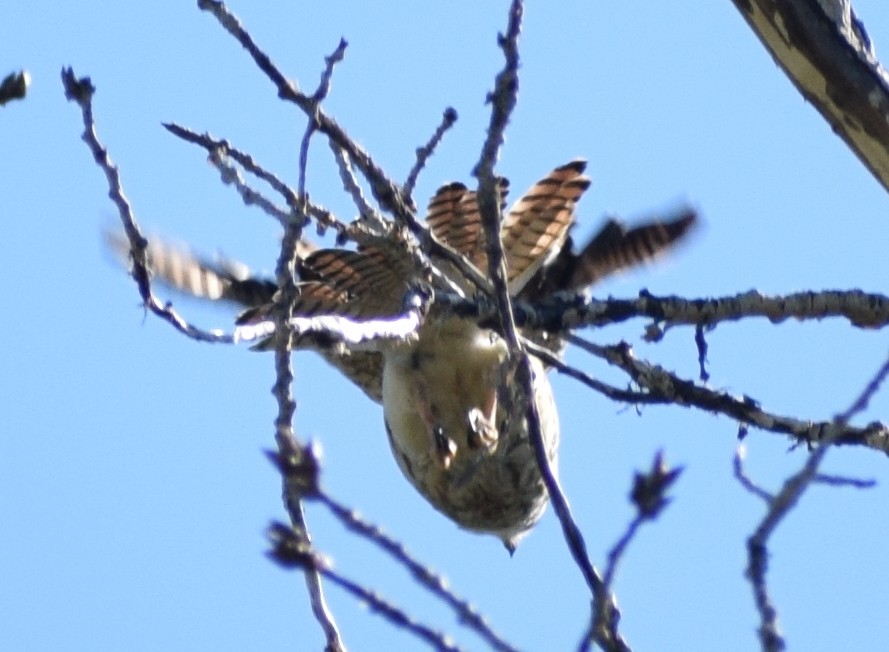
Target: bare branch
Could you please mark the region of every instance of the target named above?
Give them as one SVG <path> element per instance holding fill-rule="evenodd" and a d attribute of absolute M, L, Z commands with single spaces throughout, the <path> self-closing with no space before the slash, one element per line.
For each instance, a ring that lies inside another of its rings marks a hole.
<path fill-rule="evenodd" d="M 752 317 L 766 317 L 773 323 L 780 323 L 790 318 L 801 320 L 823 319 L 829 317 L 844 317 L 854 326 L 865 328 L 878 328 L 889 324 L 889 297 L 875 293 L 866 293 L 860 290 L 827 290 L 819 292 L 809 291 L 780 296 L 768 296 L 753 290 L 728 297 L 689 299 L 675 296 L 657 297 L 643 290 L 638 299 L 625 301 L 610 299 L 606 301 L 572 299 L 550 302 L 535 315 L 534 322 L 541 327 L 556 330 L 616 323 L 637 317 L 647 317 L 673 325 L 714 325 L 720 322 Z"/>
<path fill-rule="evenodd" d="M 367 604 L 370 609 L 378 613 L 395 626 L 414 635 L 428 644 L 435 650 L 447 652 L 460 652 L 464 649 L 457 645 L 445 634 L 438 632 L 416 620 L 375 592 L 367 589 L 360 585 L 328 569 L 323 571 L 325 577 L 350 593 L 361 602 Z"/>
<path fill-rule="evenodd" d="M 233 159 L 247 171 L 265 182 L 283 197 L 290 207 L 295 206 L 297 202 L 297 192 L 277 176 L 260 165 L 253 157 L 234 146 L 227 140 L 214 138 L 207 133 L 199 134 L 183 126 L 173 123 L 164 123 L 164 127 L 172 133 L 186 141 L 203 147 L 208 153 L 209 159 L 219 170 L 225 184 L 233 183 L 247 206 L 258 205 L 267 213 L 272 216 L 284 226 L 290 218 L 290 211 L 279 207 L 244 182 L 237 170 L 228 164 L 228 158 Z M 320 230 L 331 226 L 340 236 L 346 232 L 347 227 L 327 210 L 316 204 L 306 200 L 306 210 L 318 223 Z"/>
<path fill-rule="evenodd" d="M 219 22 L 241 45 L 248 52 L 262 72 L 270 79 L 277 89 L 280 98 L 295 104 L 306 113 L 310 120 L 314 120 L 318 129 L 345 151 L 351 160 L 368 180 L 374 196 L 383 208 L 400 217 L 410 213 L 401 188 L 374 162 L 369 153 L 352 140 L 346 133 L 322 108 L 318 107 L 311 97 L 300 91 L 296 83 L 286 78 L 266 54 L 259 47 L 234 15 L 230 13 L 224 3 L 213 0 L 198 0 L 198 7 L 211 13 Z"/>
<path fill-rule="evenodd" d="M 313 495 L 317 487 L 320 467 L 320 451 L 312 445 L 301 446 L 293 434 L 292 421 L 281 425 L 276 420 L 276 439 L 278 447 L 277 453 L 269 455 L 281 472 L 283 484 L 282 496 L 292 527 L 279 526 L 288 532 L 299 532 L 305 548 L 310 550 L 311 540 L 305 521 L 302 497 Z M 344 652 L 345 648 L 333 616 L 326 603 L 318 565 L 314 563 L 302 566 L 313 613 L 326 637 L 325 652 Z M 277 381 L 274 392 L 285 394 L 279 402 L 279 421 L 282 413 L 281 408 L 295 410 L 295 404 L 289 395 L 289 386 L 279 389 Z M 276 537 L 270 535 L 273 541 L 277 541 Z M 288 364 L 285 374 L 290 371 Z"/>
<path fill-rule="evenodd" d="M 601 591 L 594 596 L 592 623 L 581 646 L 581 650 L 588 649 L 591 642 L 610 641 L 614 636 L 610 630 L 614 619 L 619 616 L 613 612 L 615 606 L 611 589 L 616 573 L 617 567 L 642 524 L 656 519 L 670 501 L 665 495 L 666 491 L 678 478 L 683 468 L 670 469 L 666 464 L 661 450 L 654 457 L 651 469 L 648 473 L 636 473 L 630 497 L 638 512 L 629 524 L 626 530 L 609 552 L 607 565 L 602 580 L 603 586 Z"/>
<path fill-rule="evenodd" d="M 343 61 L 348 42 L 342 37 L 337 47 L 332 54 L 325 58 L 325 67 L 318 87 L 312 97 L 314 101 L 319 103 L 324 100 L 328 96 L 330 89 L 333 71 L 336 64 Z"/>
<path fill-rule="evenodd" d="M 413 190 L 419 175 L 425 165 L 427 160 L 432 154 L 444 135 L 455 123 L 458 117 L 456 110 L 449 106 L 443 113 L 442 120 L 430 139 L 425 145 L 416 150 L 416 160 L 408 175 L 403 188 L 406 200 L 412 206 L 416 207 L 412 197 Z"/>
<path fill-rule="evenodd" d="M 333 571 L 330 562 L 314 551 L 304 532 L 298 528 L 286 526 L 275 522 L 269 529 L 268 535 L 273 547 L 270 556 L 281 565 L 287 568 L 301 568 L 307 573 L 317 573 L 342 588 L 397 627 L 416 636 L 428 644 L 434 649 L 450 652 L 460 652 L 461 648 L 457 647 L 448 637 L 419 622 L 378 594 Z"/>
<path fill-rule="evenodd" d="M 707 355 L 708 347 L 704 333 L 704 327 L 701 323 L 695 326 L 695 343 L 698 351 L 699 375 L 699 379 L 703 382 L 707 382 L 709 379 L 709 374 L 706 369 Z"/>
<path fill-rule="evenodd" d="M 366 521 L 356 512 L 341 505 L 323 492 L 319 492 L 316 499 L 326 506 L 350 530 L 371 541 L 405 567 L 420 584 L 454 610 L 460 624 L 467 626 L 489 643 L 493 649 L 508 652 L 517 649 L 491 629 L 484 616 L 467 601 L 459 597 L 447 587 L 447 580 L 422 564 L 411 555 L 402 543 L 392 538 L 377 526 Z"/>
<path fill-rule="evenodd" d="M 855 415 L 866 410 L 871 399 L 878 391 L 889 375 L 889 359 L 887 359 L 876 373 L 871 379 L 856 399 L 845 412 L 837 416 L 838 421 L 845 423 L 852 419 Z"/>
<path fill-rule="evenodd" d="M 592 594 L 607 605 L 608 620 L 605 626 L 594 632 L 597 642 L 608 650 L 629 650 L 617 630 L 619 615 L 614 597 L 605 591 L 601 578 L 589 559 L 582 533 L 575 521 L 560 485 L 551 468 L 541 430 L 540 419 L 533 396 L 533 378 L 530 362 L 519 338 L 513 314 L 513 308 L 508 289 L 505 266 L 499 229 L 501 221 L 499 189 L 494 169 L 504 138 L 504 132 L 516 103 L 519 82 L 518 73 L 519 61 L 518 46 L 523 10 L 522 0 L 514 0 L 511 4 L 506 34 L 499 37 L 499 44 L 504 53 L 505 65 L 495 80 L 495 89 L 489 98 L 492 108 L 487 137 L 483 145 L 480 159 L 473 172 L 479 181 L 477 200 L 486 238 L 489 275 L 493 282 L 493 296 L 496 303 L 499 328 L 517 361 L 516 378 L 525 395 L 529 397 L 527 415 L 529 438 L 540 472 L 561 525 L 566 542 Z"/>
<path fill-rule="evenodd" d="M 766 491 L 753 481 L 745 471 L 743 464 L 746 454 L 746 450 L 743 445 L 739 445 L 736 449 L 733 459 L 733 472 L 734 476 L 738 481 L 747 491 L 763 500 L 766 504 L 770 504 L 775 499 L 774 495 Z"/>
<path fill-rule="evenodd" d="M 815 445 L 829 440 L 841 444 L 853 444 L 862 445 L 889 454 L 889 427 L 877 421 L 861 428 L 835 421 L 815 422 L 786 417 L 767 412 L 761 409 L 759 402 L 747 396 L 736 397 L 725 392 L 713 390 L 686 379 L 682 379 L 661 367 L 636 358 L 630 345 L 626 343 L 609 346 L 600 346 L 576 336 L 569 336 L 568 341 L 626 372 L 634 382 L 662 403 L 690 406 L 725 415 L 763 430 L 792 436 L 799 442 Z"/>
<path fill-rule="evenodd" d="M 178 314 L 169 303 L 162 303 L 152 293 L 146 255 L 148 241 L 140 231 L 130 204 L 123 191 L 119 171 L 111 159 L 106 148 L 99 141 L 95 126 L 91 101 L 95 89 L 89 77 L 77 78 L 71 68 L 63 68 L 62 79 L 67 99 L 76 102 L 81 110 L 84 127 L 83 137 L 96 162 L 105 174 L 109 189 L 109 196 L 116 206 L 129 243 L 132 262 L 131 274 L 136 282 L 145 307 L 188 337 L 199 341 L 232 344 L 235 337 L 220 330 L 206 331 L 191 324 Z"/>
<path fill-rule="evenodd" d="M 295 82 L 288 80 L 273 63 L 268 55 L 259 48 L 234 15 L 230 13 L 224 3 L 213 0 L 199 0 L 198 7 L 210 12 L 220 23 L 248 52 L 262 71 L 277 88 L 279 97 L 297 105 L 335 145 L 343 150 L 351 163 L 357 167 L 368 181 L 373 195 L 382 208 L 395 216 L 396 220 L 406 225 L 411 233 L 418 241 L 420 247 L 430 258 L 443 261 L 457 269 L 478 288 L 483 291 L 490 291 L 490 282 L 474 267 L 467 264 L 464 258 L 434 238 L 427 227 L 416 218 L 410 201 L 406 199 L 404 191 L 373 161 L 368 152 L 359 145 L 321 108 L 316 106 L 310 97 L 301 92 Z"/>
<path fill-rule="evenodd" d="M 849 487 L 859 489 L 867 489 L 874 488 L 878 483 L 872 479 L 867 479 L 852 478 L 820 473 L 813 476 L 813 482 L 837 487 Z"/>
<path fill-rule="evenodd" d="M 385 231 L 384 219 L 370 204 L 363 192 L 354 174 L 348 155 L 345 150 L 330 140 L 330 147 L 334 154 L 345 191 L 349 194 L 359 213 L 375 232 L 379 234 Z"/>
<path fill-rule="evenodd" d="M 283 332 L 294 317 L 294 308 L 299 291 L 296 286 L 298 254 L 303 225 L 307 224 L 305 183 L 309 143 L 314 130 L 314 123 L 310 120 L 301 143 L 298 174 L 299 178 L 298 193 L 295 203 L 291 204 L 292 212 L 286 226 L 276 267 L 276 281 L 279 289 L 275 296 L 273 323 L 277 332 Z M 304 460 L 313 452 L 300 446 L 294 434 L 293 421 L 296 405 L 292 392 L 294 378 L 291 361 L 292 352 L 289 336 L 275 339 L 274 354 L 276 379 L 271 391 L 279 407 L 275 422 L 275 437 L 281 459 L 294 460 L 294 466 L 299 467 L 307 461 L 314 472 L 316 487 L 318 463 L 314 458 Z M 344 648 L 336 623 L 325 601 L 320 576 L 314 564 L 305 568 L 305 579 L 315 617 L 325 633 L 328 650 L 340 650 Z M 282 475 L 284 502 L 294 530 L 304 533 L 306 542 L 310 543 L 301 497 L 302 485 L 294 483 L 290 472 Z M 312 101 L 317 107 L 326 96 L 335 63 L 341 60 L 346 46 L 345 41 L 341 41 L 336 51 L 327 59 L 321 81 Z"/>
<path fill-rule="evenodd" d="M 307 198 L 306 187 L 306 182 L 308 151 L 311 137 L 317 128 L 318 122 L 316 116 L 322 102 L 329 93 L 334 66 L 343 60 L 347 46 L 345 39 L 341 39 L 335 51 L 325 59 L 325 67 L 322 73 L 319 85 L 311 98 L 314 108 L 309 118 L 299 151 L 299 168 L 298 195 L 302 198 Z"/>
<path fill-rule="evenodd" d="M 655 328 L 649 328 L 646 339 L 656 341 L 662 337 L 665 326 L 698 325 L 710 327 L 723 322 L 763 316 L 776 324 L 791 318 L 802 321 L 838 317 L 846 318 L 853 326 L 861 328 L 881 328 L 889 324 L 889 297 L 876 293 L 867 293 L 860 290 L 839 290 L 811 291 L 772 296 L 762 294 L 754 290 L 731 296 L 712 298 L 686 298 L 675 296 L 655 296 L 642 289 L 637 299 L 596 299 L 579 294 L 557 296 L 537 303 L 513 302 L 515 320 L 518 327 L 545 330 L 551 332 L 563 332 L 583 327 L 595 327 L 619 323 L 636 318 L 649 318 L 656 321 Z M 441 297 L 440 301 L 462 316 L 475 319 L 486 325 L 496 323 L 496 304 L 479 296 L 470 301 L 455 297 Z"/>
<path fill-rule="evenodd" d="M 595 379 L 582 371 L 567 364 L 549 350 L 523 337 L 523 345 L 528 352 L 543 361 L 547 366 L 555 368 L 558 372 L 566 375 L 580 382 L 590 388 L 613 400 L 634 404 L 663 403 L 662 399 L 655 397 L 648 393 L 629 390 L 622 390 Z"/>
<path fill-rule="evenodd" d="M 291 363 L 291 353 L 287 338 L 278 338 L 274 352 L 276 379 L 272 389 L 278 408 L 275 424 L 275 437 L 281 456 L 292 456 L 304 451 L 294 436 L 293 419 L 297 404 L 292 394 L 293 375 Z M 295 281 L 295 257 L 303 223 L 307 219 L 304 213 L 298 211 L 286 227 L 276 271 L 279 290 L 274 313 L 276 326 L 280 328 L 292 317 L 296 294 Z M 325 602 L 319 574 L 314 567 L 306 567 L 305 580 L 316 619 L 325 633 L 328 650 L 345 650 L 334 619 Z M 309 537 L 300 495 L 285 476 L 283 480 L 284 503 L 293 526 Z"/>
<path fill-rule="evenodd" d="M 291 218 L 291 211 L 276 205 L 259 192 L 248 185 L 237 168 L 229 163 L 229 152 L 221 147 L 210 151 L 208 159 L 219 172 L 223 184 L 233 186 L 241 197 L 246 206 L 257 206 L 269 215 L 277 219 L 280 224 L 285 227 Z"/>
<path fill-rule="evenodd" d="M 887 358 L 850 407 L 834 419 L 835 427 L 809 456 L 802 469 L 786 480 L 780 492 L 769 500 L 767 512 L 747 542 L 748 554 L 748 565 L 746 573 L 753 590 L 755 603 L 760 616 L 759 634 L 762 647 L 768 652 L 776 652 L 785 648 L 785 643 L 778 624 L 778 615 L 769 595 L 766 577 L 768 568 L 768 540 L 779 524 L 793 509 L 809 486 L 819 478 L 818 470 L 828 450 L 837 442 L 847 422 L 855 415 L 865 409 L 869 401 L 889 374 L 889 358 Z"/>
<path fill-rule="evenodd" d="M 299 447 L 293 439 L 294 446 L 289 446 L 286 452 L 281 450 L 267 454 L 285 479 L 285 498 L 294 496 L 314 500 L 325 506 L 351 531 L 367 539 L 392 557 L 395 561 L 404 566 L 419 583 L 453 610 L 461 624 L 467 626 L 488 642 L 495 649 L 505 652 L 511 652 L 516 649 L 493 631 L 479 612 L 467 601 L 459 597 L 448 588 L 446 580 L 414 558 L 401 543 L 388 535 L 377 526 L 365 520 L 355 511 L 343 506 L 320 488 L 320 447 L 311 443 L 308 447 Z M 307 538 L 305 530 L 298 530 Z"/>

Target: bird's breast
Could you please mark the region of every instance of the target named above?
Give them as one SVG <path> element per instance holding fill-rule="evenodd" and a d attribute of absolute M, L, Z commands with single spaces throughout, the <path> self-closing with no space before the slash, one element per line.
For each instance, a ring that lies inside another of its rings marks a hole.
<path fill-rule="evenodd" d="M 386 427 L 396 461 L 408 480 L 438 509 L 466 528 L 493 533 L 510 542 L 534 524 L 547 504 L 545 492 L 528 439 L 526 418 L 527 400 L 519 396 L 507 362 L 508 350 L 502 339 L 493 332 L 457 318 L 424 324 L 414 345 L 385 353 L 383 373 L 383 402 Z M 542 363 L 532 358 L 535 398 L 547 447 L 554 465 L 558 438 L 558 422 L 551 390 Z"/>

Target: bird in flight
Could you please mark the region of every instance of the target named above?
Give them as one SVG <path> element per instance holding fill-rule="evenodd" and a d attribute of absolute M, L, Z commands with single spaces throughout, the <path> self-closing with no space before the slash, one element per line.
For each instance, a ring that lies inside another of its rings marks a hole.
<path fill-rule="evenodd" d="M 544 363 L 531 355 L 533 397 L 526 397 L 514 381 L 509 349 L 500 334 L 469 319 L 436 309 L 434 299 L 414 338 L 401 343 L 381 342 L 374 348 L 321 347 L 320 354 L 383 408 L 384 426 L 395 460 L 408 481 L 437 509 L 465 529 L 497 535 L 511 553 L 544 513 L 548 497 L 529 439 L 527 416 L 530 400 L 535 401 L 548 460 L 556 471 L 560 436 L 558 414 Z M 569 233 L 575 222 L 575 206 L 590 185 L 582 159 L 559 166 L 535 184 L 503 215 L 500 232 L 510 296 L 533 303 L 561 292 L 582 291 L 612 273 L 644 263 L 667 250 L 691 230 L 697 219 L 690 209 L 664 220 L 653 220 L 630 229 L 610 218 L 587 244 L 576 251 Z M 298 292 L 293 308 L 293 316 L 339 315 L 359 321 L 396 316 L 404 312 L 405 298 L 414 286 L 414 269 L 399 251 L 374 247 L 316 249 L 305 244 L 297 256 Z M 270 318 L 278 289 L 274 281 L 253 277 L 242 264 L 204 260 L 188 252 L 152 240 L 147 253 L 154 277 L 186 293 L 214 300 L 230 300 L 246 308 L 237 322 L 247 324 Z M 485 235 L 475 192 L 459 182 L 442 186 L 429 202 L 426 223 L 433 236 L 486 276 L 488 268 Z M 520 333 L 560 355 L 564 345 L 558 334 L 524 330 Z M 112 235 L 112 244 L 120 253 L 129 250 L 125 241 Z M 498 189 L 503 207 L 509 183 L 501 178 Z M 291 337 L 290 346 L 300 348 L 299 337 Z M 452 279 L 466 288 L 467 279 Z"/>

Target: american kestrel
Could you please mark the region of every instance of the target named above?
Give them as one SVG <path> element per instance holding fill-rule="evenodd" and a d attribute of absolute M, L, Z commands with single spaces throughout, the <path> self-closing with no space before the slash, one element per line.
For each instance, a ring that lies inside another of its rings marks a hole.
<path fill-rule="evenodd" d="M 355 382 L 371 399 L 383 405 L 384 425 L 396 462 L 408 481 L 436 508 L 465 529 L 497 535 L 510 552 L 540 518 L 549 500 L 529 441 L 526 418 L 528 399 L 512 380 L 508 347 L 496 332 L 436 308 L 435 299 L 415 338 L 407 343 L 381 343 L 375 350 L 334 348 L 320 351 L 326 360 Z M 612 219 L 577 253 L 568 234 L 575 221 L 574 207 L 590 184 L 583 161 L 577 159 L 552 171 L 520 198 L 504 216 L 500 231 L 511 296 L 532 302 L 557 292 L 581 290 L 614 272 L 654 258 L 687 233 L 697 219 L 691 210 L 666 221 L 653 221 L 629 230 Z M 299 263 L 299 295 L 293 308 L 294 316 L 339 315 L 359 320 L 394 316 L 403 312 L 405 295 L 412 289 L 411 266 L 395 253 L 371 247 L 355 249 L 305 249 Z M 153 274 L 164 282 L 196 296 L 233 301 L 247 308 L 238 321 L 247 323 L 266 317 L 277 288 L 274 282 L 253 277 L 245 268 L 233 263 L 211 263 L 153 241 L 148 251 Z M 433 235 L 484 274 L 488 273 L 485 238 L 475 193 L 459 182 L 442 186 L 430 201 L 426 222 Z M 532 355 L 533 391 L 546 450 L 554 472 L 557 465 L 559 434 L 558 414 L 544 364 Z M 558 333 L 522 333 L 559 354 L 563 346 Z M 500 181 L 501 200 L 505 198 L 508 182 Z M 459 286 L 467 287 L 466 279 L 452 279 Z"/>

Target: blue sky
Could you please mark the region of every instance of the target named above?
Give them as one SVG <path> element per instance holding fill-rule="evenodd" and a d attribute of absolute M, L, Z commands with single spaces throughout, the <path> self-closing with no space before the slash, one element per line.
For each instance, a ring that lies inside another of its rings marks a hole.
<path fill-rule="evenodd" d="M 0 521 L 0 650 L 320 649 L 324 641 L 310 614 L 302 579 L 267 562 L 264 528 L 283 515 L 278 477 L 261 452 L 273 446 L 272 360 L 268 355 L 189 341 L 141 310 L 134 284 L 101 253 L 99 231 L 116 218 L 103 179 L 82 142 L 79 110 L 64 100 L 58 73 L 64 65 L 93 78 L 98 132 L 122 171 L 124 187 L 144 228 L 242 259 L 261 270 L 273 270 L 279 226 L 224 188 L 200 151 L 174 139 L 159 124 L 171 120 L 231 141 L 295 184 L 302 114 L 277 100 L 273 88 L 234 41 L 192 2 L 128 3 L 88 0 L 75 4 L 12 3 L 0 25 L 2 74 L 24 66 L 34 82 L 27 100 L 0 109 L 1 258 L 0 291 L 8 316 L 0 322 Z M 597 288 L 598 295 L 634 296 L 640 288 L 692 297 L 722 296 L 754 288 L 773 295 L 825 287 L 885 292 L 888 200 L 885 192 L 782 75 L 730 2 L 644 3 L 527 3 L 520 96 L 497 172 L 510 177 L 515 195 L 555 166 L 578 156 L 588 158 L 593 185 L 579 207 L 582 237 L 608 212 L 631 218 L 688 201 L 700 209 L 706 225 L 677 256 Z M 633 514 L 626 498 L 634 470 L 648 467 L 656 450 L 686 469 L 661 520 L 643 529 L 625 558 L 615 586 L 624 617 L 621 629 L 635 649 L 744 650 L 755 648 L 756 615 L 744 571 L 744 544 L 763 508 L 730 477 L 737 425 L 728 419 L 678 408 L 625 409 L 562 378 L 553 377 L 563 426 L 561 478 L 594 559 L 599 565 Z M 314 89 L 325 57 L 343 36 L 351 43 L 325 107 L 395 178 L 403 178 L 447 105 L 461 117 L 426 168 L 415 195 L 422 204 L 446 180 L 470 181 L 489 114 L 483 100 L 503 62 L 494 37 L 505 27 L 507 3 L 271 2 L 230 5 L 278 65 L 305 88 Z M 460 531 L 412 491 L 390 457 L 379 409 L 310 353 L 296 356 L 297 431 L 323 445 L 326 490 L 396 535 L 488 615 L 495 628 L 524 650 L 572 649 L 586 625 L 588 598 L 550 512 L 510 559 L 497 540 Z M 778 532 L 771 548 L 771 586 L 791 650 L 884 650 L 887 642 L 887 463 L 875 452 L 837 449 L 827 456 L 826 471 L 879 480 L 870 492 L 814 487 Z M 886 332 L 854 330 L 839 320 L 775 326 L 761 320 L 721 326 L 709 335 L 711 386 L 753 396 L 774 413 L 823 420 L 846 408 L 887 354 Z M 315 542 L 341 573 L 368 584 L 474 650 L 481 645 L 382 555 L 348 535 L 320 506 L 306 507 Z M 414 649 L 417 644 L 332 586 L 327 596 L 349 646 L 356 650 Z M 640 355 L 691 379 L 698 371 L 692 330 L 675 329 L 657 346 L 642 342 L 643 322 L 586 333 L 602 344 L 627 339 Z M 749 472 L 772 489 L 805 461 L 781 436 L 752 430 L 747 440 Z M 325 144 L 317 138 L 310 154 L 309 191 L 345 220 L 354 215 Z M 874 0 L 855 4 L 885 62 L 889 46 L 889 7 Z M 177 298 L 176 307 L 202 327 L 229 327 L 233 313 Z M 569 360 L 599 378 L 622 385 L 625 378 L 572 350 Z M 883 390 L 856 423 L 889 418 L 889 399 Z"/>

